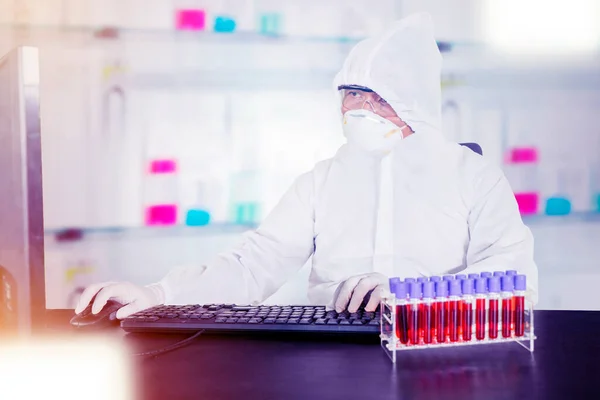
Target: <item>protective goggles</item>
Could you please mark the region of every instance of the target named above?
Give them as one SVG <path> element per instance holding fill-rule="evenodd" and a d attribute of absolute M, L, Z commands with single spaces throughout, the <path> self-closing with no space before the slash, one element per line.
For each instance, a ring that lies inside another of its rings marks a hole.
<path fill-rule="evenodd" d="M 366 109 L 370 109 L 375 113 L 383 117 L 392 117 L 397 115 L 391 105 L 375 92 L 369 88 L 357 85 L 342 85 L 337 88 L 341 92 L 342 98 L 342 103 L 343 107 L 350 110 L 361 109 L 365 108 L 365 103 L 370 106 Z"/>

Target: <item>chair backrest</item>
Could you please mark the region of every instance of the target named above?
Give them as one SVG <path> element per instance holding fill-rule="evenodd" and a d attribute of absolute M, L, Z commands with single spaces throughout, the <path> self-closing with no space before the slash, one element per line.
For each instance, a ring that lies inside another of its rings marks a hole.
<path fill-rule="evenodd" d="M 480 145 L 476 143 L 460 143 L 461 146 L 463 146 L 467 147 L 476 153 L 480 155 L 483 155 L 483 153 L 482 149 Z"/>

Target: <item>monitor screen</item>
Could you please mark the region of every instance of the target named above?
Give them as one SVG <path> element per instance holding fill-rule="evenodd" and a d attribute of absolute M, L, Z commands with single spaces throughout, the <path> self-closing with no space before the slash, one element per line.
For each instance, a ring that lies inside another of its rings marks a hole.
<path fill-rule="evenodd" d="M 0 336 L 34 331 L 44 325 L 45 307 L 44 244 L 39 97 L 39 50 L 32 47 L 18 47 L 0 59 Z"/>

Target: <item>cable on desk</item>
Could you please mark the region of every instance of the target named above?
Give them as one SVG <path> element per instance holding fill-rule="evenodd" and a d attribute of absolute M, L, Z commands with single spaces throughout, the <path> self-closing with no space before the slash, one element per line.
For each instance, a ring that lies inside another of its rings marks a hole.
<path fill-rule="evenodd" d="M 163 348 L 146 352 L 138 353 L 134 353 L 133 356 L 142 357 L 152 357 L 172 351 L 185 346 L 191 343 L 195 339 L 199 337 L 205 330 L 200 330 L 190 337 Z"/>

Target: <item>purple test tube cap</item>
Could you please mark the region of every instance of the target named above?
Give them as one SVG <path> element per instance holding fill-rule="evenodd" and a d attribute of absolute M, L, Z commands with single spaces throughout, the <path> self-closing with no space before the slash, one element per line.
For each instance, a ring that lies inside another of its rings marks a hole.
<path fill-rule="evenodd" d="M 444 275 L 443 278 L 443 280 L 448 281 L 454 280 L 454 276 L 452 275 Z"/>
<path fill-rule="evenodd" d="M 483 278 L 487 278 L 492 277 L 492 273 L 490 272 L 484 271 L 486 272 L 481 272 L 480 276 Z"/>
<path fill-rule="evenodd" d="M 493 276 L 488 279 L 488 284 L 489 292 L 492 293 L 499 293 L 501 290 L 500 277 L 496 276 Z"/>
<path fill-rule="evenodd" d="M 424 283 L 428 281 L 428 278 L 426 277 L 418 277 L 417 280 L 417 282 Z"/>
<path fill-rule="evenodd" d="M 480 275 L 476 273 L 470 273 L 472 274 L 468 274 L 468 278 L 474 280 L 479 279 Z"/>
<path fill-rule="evenodd" d="M 434 294 L 434 292 L 435 282 L 430 281 L 426 281 L 428 282 L 423 283 L 423 298 L 427 298 L 429 299 L 433 298 Z"/>
<path fill-rule="evenodd" d="M 451 280 L 453 281 L 449 281 L 450 291 L 450 296 L 461 296 L 462 292 L 461 291 L 461 280 Z"/>
<path fill-rule="evenodd" d="M 448 289 L 449 281 L 445 280 L 441 280 L 443 281 L 436 282 L 435 287 L 436 293 L 436 297 L 441 298 L 447 297 L 448 295 Z"/>
<path fill-rule="evenodd" d="M 416 279 L 414 278 L 405 278 L 404 282 L 405 281 L 407 283 L 416 282 Z"/>
<path fill-rule="evenodd" d="M 487 291 L 487 279 L 483 277 L 482 277 L 475 279 L 475 292 L 478 294 L 485 294 Z"/>
<path fill-rule="evenodd" d="M 396 287 L 400 282 L 400 278 L 396 277 L 394 277 L 389 279 L 389 288 L 391 293 L 395 293 L 396 291 Z"/>
<path fill-rule="evenodd" d="M 421 298 L 422 290 L 422 283 L 418 282 L 410 282 L 409 285 L 410 298 L 413 299 L 419 299 Z"/>
<path fill-rule="evenodd" d="M 505 275 L 501 277 L 501 281 L 502 291 L 505 292 L 512 292 L 514 288 L 514 280 L 512 276 Z"/>
<path fill-rule="evenodd" d="M 455 274 L 455 279 L 458 280 L 462 280 L 467 278 L 467 275 L 463 274 L 457 274 L 456 276 Z"/>
<path fill-rule="evenodd" d="M 462 280 L 462 291 L 464 295 L 472 295 L 474 292 L 474 280 L 469 278 L 467 279 Z"/>
<path fill-rule="evenodd" d="M 508 270 L 504 272 L 506 273 L 505 274 L 509 276 L 515 276 L 519 273 L 515 270 Z"/>
<path fill-rule="evenodd" d="M 514 278 L 515 290 L 520 291 L 525 291 L 526 289 L 526 276 L 524 275 L 516 275 Z"/>
<path fill-rule="evenodd" d="M 407 296 L 407 283 L 403 282 L 399 282 L 396 286 L 395 291 L 395 295 L 397 299 L 405 300 Z"/>
<path fill-rule="evenodd" d="M 506 274 L 502 271 L 494 271 L 493 276 L 501 277 L 505 275 Z"/>

